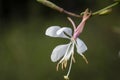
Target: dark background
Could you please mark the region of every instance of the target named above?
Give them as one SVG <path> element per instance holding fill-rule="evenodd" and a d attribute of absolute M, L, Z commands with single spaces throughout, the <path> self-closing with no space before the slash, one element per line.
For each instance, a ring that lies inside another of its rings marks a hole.
<path fill-rule="evenodd" d="M 60 13 L 49 8 L 39 3 L 35 0 L 0 0 L 0 80 L 63 80 L 63 75 L 66 74 L 67 69 L 62 71 L 63 70 L 56 71 L 56 63 L 51 62 L 50 57 L 51 53 L 55 46 L 59 45 L 60 44 L 68 43 L 67 39 L 53 38 L 45 36 L 45 30 L 50 26 L 56 25 L 63 26 L 61 27 L 66 26 L 71 27 L 71 26 L 70 22 L 66 19 L 67 15 Z M 90 18 L 86 24 L 83 32 L 80 36 L 81 39 L 85 42 L 88 47 L 88 51 L 85 52 L 85 56 L 86 56 L 89 62 L 89 64 L 85 63 L 81 56 L 75 53 L 76 62 L 77 63 L 73 64 L 70 76 L 70 80 L 80 79 L 81 80 L 120 80 L 120 5 L 116 5 L 118 6 L 113 7 L 111 14 L 100 16 L 97 15 Z M 74 12 L 78 14 L 88 8 L 94 12 L 95 11 L 113 3 L 113 0 L 50 0 L 53 2 L 63 8 L 69 11 Z M 72 17 L 76 24 L 80 23 L 81 19 Z"/>

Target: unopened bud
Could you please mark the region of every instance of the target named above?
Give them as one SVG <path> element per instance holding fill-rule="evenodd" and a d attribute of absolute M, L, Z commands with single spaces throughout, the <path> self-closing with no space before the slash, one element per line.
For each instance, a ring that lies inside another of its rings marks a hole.
<path fill-rule="evenodd" d="M 103 15 L 108 14 L 112 11 L 112 9 L 109 9 L 105 10 L 99 13 L 99 15 Z"/>

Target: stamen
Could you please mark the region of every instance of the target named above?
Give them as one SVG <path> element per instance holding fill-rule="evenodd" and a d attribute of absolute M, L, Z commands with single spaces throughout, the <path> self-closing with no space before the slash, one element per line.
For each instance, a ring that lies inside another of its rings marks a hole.
<path fill-rule="evenodd" d="M 76 62 L 74 56 L 74 52 L 72 55 L 72 59 L 74 63 Z"/>
<path fill-rule="evenodd" d="M 63 77 L 67 80 L 69 80 L 69 77 L 68 77 L 70 73 L 72 65 L 72 61 L 76 61 L 72 59 L 74 59 L 73 55 L 74 53 L 74 42 L 72 45 L 71 56 L 70 65 L 66 76 Z"/>
<path fill-rule="evenodd" d="M 65 60 L 64 67 L 65 69 L 67 66 L 67 60 Z"/>
<path fill-rule="evenodd" d="M 58 63 L 56 67 L 57 72 L 58 71 L 59 65 L 61 63 Z"/>
<path fill-rule="evenodd" d="M 68 53 L 72 43 L 70 42 L 68 47 L 67 48 L 66 52 L 64 56 L 59 62 L 60 63 L 62 63 L 63 62 L 65 58 Z"/>
<path fill-rule="evenodd" d="M 62 71 L 64 68 L 64 62 L 62 62 L 61 65 Z"/>
<path fill-rule="evenodd" d="M 64 60 L 61 64 L 61 68 L 63 69 L 67 67 L 67 60 Z"/>
<path fill-rule="evenodd" d="M 88 64 L 88 61 L 86 57 L 82 54 L 83 55 L 81 55 L 87 64 Z"/>
<path fill-rule="evenodd" d="M 61 62 L 61 67 L 63 70 L 63 66 L 65 58 L 69 51 L 69 47 L 70 48 L 72 43 L 70 42 L 68 47 L 64 56 L 58 63 L 56 67 L 57 72 L 60 64 Z M 67 63 L 66 66 L 64 67 L 67 67 Z"/>
<path fill-rule="evenodd" d="M 73 38 L 73 47 L 72 56 L 71 56 L 74 63 L 75 63 L 74 52 L 74 45 L 75 41 L 74 43 L 75 40 Z"/>
<path fill-rule="evenodd" d="M 68 76 L 64 76 L 64 79 L 69 80 L 69 77 Z"/>
<path fill-rule="evenodd" d="M 88 64 L 88 61 L 86 57 L 81 53 L 80 55 L 81 55 L 87 64 Z M 76 45 L 77 45 L 76 41 L 75 44 Z"/>
<path fill-rule="evenodd" d="M 67 80 L 69 80 L 69 77 L 68 77 L 70 73 L 72 65 L 72 56 L 71 59 L 69 69 L 67 75 L 63 77 Z"/>

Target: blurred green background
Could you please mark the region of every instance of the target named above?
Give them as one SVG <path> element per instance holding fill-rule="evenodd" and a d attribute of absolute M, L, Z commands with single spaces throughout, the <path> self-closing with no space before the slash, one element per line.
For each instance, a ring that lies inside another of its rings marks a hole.
<path fill-rule="evenodd" d="M 51 53 L 55 46 L 62 44 L 68 43 L 68 40 L 64 39 L 57 38 L 53 38 L 45 36 L 45 32 L 48 27 L 53 25 L 66 26 L 71 27 L 71 23 L 67 20 L 66 15 L 55 11 L 39 3 L 34 0 L 0 0 L 0 80 L 63 80 L 63 75 L 65 75 L 67 70 L 62 70 L 60 69 L 57 73 L 56 68 L 56 63 L 51 62 L 50 57 Z M 73 64 L 70 76 L 70 80 L 120 80 L 120 5 L 117 6 L 115 6 L 110 14 L 102 16 L 94 16 L 89 19 L 86 24 L 83 32 L 80 36 L 81 39 L 85 42 L 88 47 L 88 50 L 84 53 L 87 58 L 90 64 L 86 64 L 80 55 L 76 54 L 75 53 L 76 62 L 77 63 Z M 49 0 L 69 11 L 74 12 L 78 14 L 83 11 L 87 8 L 90 8 L 93 12 L 106 6 L 113 3 L 113 0 Z M 78 25 L 81 20 L 81 19 L 71 17 Z"/>

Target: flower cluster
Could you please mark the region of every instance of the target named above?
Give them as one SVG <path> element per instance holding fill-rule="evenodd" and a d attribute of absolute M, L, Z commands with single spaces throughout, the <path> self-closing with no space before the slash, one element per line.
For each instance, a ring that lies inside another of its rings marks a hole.
<path fill-rule="evenodd" d="M 70 58 L 70 64 L 68 72 L 66 76 L 64 76 L 65 79 L 69 79 L 68 76 L 69 76 L 72 64 L 72 62 L 75 62 L 74 53 L 74 47 L 76 47 L 77 51 L 77 53 L 81 55 L 86 62 L 87 64 L 88 62 L 84 55 L 83 54 L 87 49 L 87 47 L 84 42 L 80 39 L 78 37 L 83 30 L 85 24 L 87 19 L 91 16 L 91 12 L 87 11 L 89 10 L 87 8 L 84 13 L 83 18 L 80 24 L 76 27 L 75 24 L 72 19 L 68 17 L 68 20 L 72 23 L 74 30 L 73 34 L 72 31 L 72 29 L 68 27 L 62 27 L 62 28 L 59 26 L 52 26 L 47 29 L 45 34 L 48 36 L 52 37 L 56 37 L 65 38 L 69 39 L 71 41 L 67 44 L 59 45 L 53 49 L 51 56 L 52 63 L 53 62 L 57 62 L 59 59 L 59 61 L 56 68 L 58 70 L 60 64 L 61 64 L 61 68 L 63 69 L 67 67 L 67 62 Z"/>

